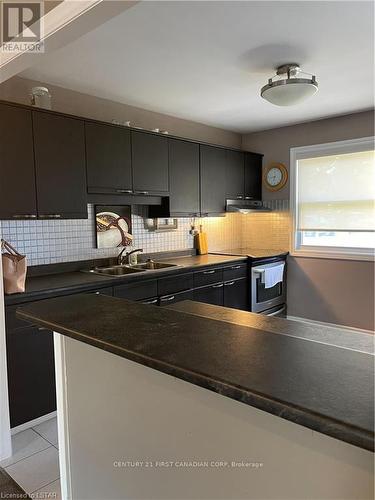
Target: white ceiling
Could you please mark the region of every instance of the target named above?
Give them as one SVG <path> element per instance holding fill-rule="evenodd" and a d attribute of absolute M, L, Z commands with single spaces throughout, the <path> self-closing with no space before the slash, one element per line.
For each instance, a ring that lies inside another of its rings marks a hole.
<path fill-rule="evenodd" d="M 373 2 L 349 1 L 211 1 L 207 2 L 181 1 L 168 2 L 148 1 L 138 4 L 75 41 L 53 53 L 45 55 L 42 63 L 23 72 L 21 76 L 62 86 L 70 89 L 242 133 L 322 118 L 371 108 L 373 104 L 373 50 Z M 296 62 L 301 64 L 303 70 L 316 74 L 320 89 L 317 95 L 302 104 L 286 108 L 272 105 L 260 98 L 259 90 L 273 74 L 275 67 L 286 62 Z"/>

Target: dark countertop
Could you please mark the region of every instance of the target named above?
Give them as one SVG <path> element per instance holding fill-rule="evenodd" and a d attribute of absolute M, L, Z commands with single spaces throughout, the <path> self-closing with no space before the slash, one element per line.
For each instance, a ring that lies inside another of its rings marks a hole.
<path fill-rule="evenodd" d="M 248 247 L 243 247 L 245 248 L 240 248 L 224 250 L 216 251 L 210 251 L 211 254 L 219 255 L 238 256 L 246 256 L 252 259 L 258 259 L 272 257 L 283 257 L 287 256 L 289 252 L 285 250 L 277 249 L 256 249 Z"/>
<path fill-rule="evenodd" d="M 97 295 L 77 295 L 36 302 L 20 309 L 19 317 L 88 344 L 166 373 L 335 438 L 368 450 L 374 450 L 373 404 L 374 394 L 374 370 L 373 357 L 369 354 L 288 335 L 281 335 L 259 327 L 256 315 L 249 315 L 248 326 L 158 307 Z M 293 326 L 300 329 L 302 338 L 305 327 L 302 323 Z M 279 319 L 269 318 L 270 324 L 274 323 L 276 330 Z"/>
<path fill-rule="evenodd" d="M 303 328 L 301 328 L 301 322 L 283 319 L 278 317 L 273 318 L 268 316 L 230 308 L 186 300 L 168 306 L 168 308 L 179 311 L 244 326 L 250 326 L 257 329 L 274 333 L 287 335 L 303 339 L 321 343 L 354 350 L 370 354 L 374 354 L 375 348 L 374 340 L 375 336 L 369 333 L 359 332 L 346 328 L 333 327 L 310 323 L 303 323 Z"/>
<path fill-rule="evenodd" d="M 25 293 L 5 295 L 5 305 L 15 305 L 27 302 L 49 298 L 70 293 L 79 293 L 85 291 L 123 284 L 128 282 L 132 282 L 160 277 L 173 273 L 173 274 L 199 270 L 200 266 L 203 268 L 218 265 L 230 264 L 231 262 L 246 261 L 246 257 L 240 257 L 213 255 L 199 255 L 195 256 L 175 257 L 157 260 L 174 264 L 181 267 L 175 267 L 154 271 L 148 271 L 136 273 L 119 277 L 111 277 L 88 273 L 80 272 L 68 272 L 39 276 L 27 277 Z"/>

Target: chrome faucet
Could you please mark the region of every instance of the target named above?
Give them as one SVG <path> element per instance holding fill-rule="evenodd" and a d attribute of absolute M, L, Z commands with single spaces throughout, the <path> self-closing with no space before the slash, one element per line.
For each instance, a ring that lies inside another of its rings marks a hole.
<path fill-rule="evenodd" d="M 135 249 L 129 252 L 126 252 L 124 256 L 123 254 L 126 248 L 124 247 L 120 253 L 117 258 L 118 265 L 123 265 L 125 260 L 126 265 L 130 263 L 130 258 L 129 260 L 130 255 L 136 252 L 143 252 L 143 249 L 139 248 L 140 249 Z"/>

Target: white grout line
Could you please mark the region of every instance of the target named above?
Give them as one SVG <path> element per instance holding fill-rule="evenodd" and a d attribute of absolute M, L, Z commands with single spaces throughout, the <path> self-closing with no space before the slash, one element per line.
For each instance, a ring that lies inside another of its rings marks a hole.
<path fill-rule="evenodd" d="M 50 449 L 50 448 L 54 446 L 50 444 L 47 440 L 47 442 L 49 445 L 45 448 L 36 452 L 33 453 L 17 461 L 10 464 L 3 468 L 9 473 L 7 474 L 11 475 L 9 471 L 7 469 L 18 463 L 22 462 L 24 460 L 28 459 L 33 456 L 43 452 Z"/>
<path fill-rule="evenodd" d="M 56 447 L 56 445 L 50 441 L 43 435 L 34 428 L 32 428 L 32 430 L 46 441 L 51 445 L 55 447 Z"/>
<path fill-rule="evenodd" d="M 32 492 L 28 494 L 32 495 L 36 492 L 41 490 L 41 489 L 45 488 L 51 484 L 58 480 L 60 480 L 60 475 L 58 478 L 53 480 L 39 488 L 38 488 Z M 42 491 L 41 493 L 43 493 Z M 60 488 L 61 490 L 61 487 Z"/>

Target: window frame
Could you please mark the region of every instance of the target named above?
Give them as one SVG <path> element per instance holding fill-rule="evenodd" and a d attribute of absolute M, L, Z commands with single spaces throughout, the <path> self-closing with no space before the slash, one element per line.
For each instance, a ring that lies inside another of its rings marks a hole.
<path fill-rule="evenodd" d="M 297 161 L 302 159 L 315 157 L 359 152 L 374 149 L 374 136 L 362 138 L 305 146 L 290 148 L 290 208 L 292 220 L 291 251 L 291 255 L 298 257 L 303 257 L 333 259 L 374 261 L 374 249 L 350 247 L 320 246 L 306 246 L 301 247 L 299 243 L 300 237 L 300 233 L 297 229 L 298 207 L 297 190 L 298 180 Z"/>

